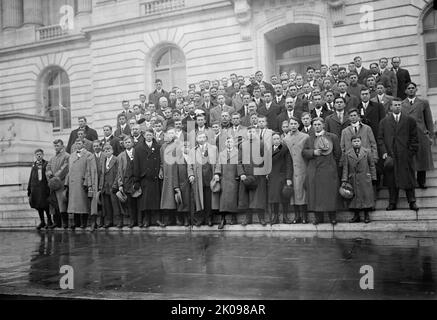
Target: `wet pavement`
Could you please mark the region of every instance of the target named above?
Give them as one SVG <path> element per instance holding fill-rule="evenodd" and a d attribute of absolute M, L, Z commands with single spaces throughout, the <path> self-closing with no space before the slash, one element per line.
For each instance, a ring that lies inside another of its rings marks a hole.
<path fill-rule="evenodd" d="M 203 233 L 177 232 L 71 232 L 1 231 L 0 236 L 0 295 L 11 294 L 44 297 L 70 297 L 138 299 L 393 299 L 435 299 L 437 272 L 437 233 L 403 233 L 377 232 L 369 233 L 293 232 L 207 232 Z M 71 265 L 74 271 L 74 290 L 60 290 L 59 280 L 63 274 L 59 273 L 61 265 Z M 364 265 L 372 266 L 374 274 L 374 290 L 364 290 L 360 288 L 360 268 Z"/>

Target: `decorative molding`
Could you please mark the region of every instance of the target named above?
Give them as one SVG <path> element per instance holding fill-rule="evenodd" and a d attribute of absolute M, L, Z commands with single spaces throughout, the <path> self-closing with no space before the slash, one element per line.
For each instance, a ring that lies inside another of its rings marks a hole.
<path fill-rule="evenodd" d="M 341 25 L 344 23 L 345 11 L 345 1 L 343 0 L 328 0 L 327 2 L 331 17 L 334 27 L 337 26 Z"/>
<path fill-rule="evenodd" d="M 251 32 L 250 23 L 252 19 L 252 11 L 250 3 L 250 0 L 234 0 L 234 11 L 237 21 L 240 25 L 241 29 L 241 35 L 242 39 L 246 41 L 251 40 Z"/>

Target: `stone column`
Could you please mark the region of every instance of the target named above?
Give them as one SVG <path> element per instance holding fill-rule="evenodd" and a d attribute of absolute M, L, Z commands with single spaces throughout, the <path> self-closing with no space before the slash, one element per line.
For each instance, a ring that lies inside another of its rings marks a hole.
<path fill-rule="evenodd" d="M 42 8 L 42 0 L 23 0 L 23 13 L 24 25 L 39 25 L 39 26 L 43 25 Z"/>
<path fill-rule="evenodd" d="M 92 0 L 77 0 L 77 15 L 90 13 L 92 10 Z"/>
<path fill-rule="evenodd" d="M 22 0 L 2 0 L 2 11 L 3 29 L 9 29 L 18 28 L 22 26 L 23 20 L 23 4 Z"/>

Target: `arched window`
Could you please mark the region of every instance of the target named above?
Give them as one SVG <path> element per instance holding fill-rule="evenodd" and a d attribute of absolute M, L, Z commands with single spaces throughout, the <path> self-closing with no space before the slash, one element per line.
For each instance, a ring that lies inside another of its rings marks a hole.
<path fill-rule="evenodd" d="M 58 131 L 71 128 L 71 116 L 70 93 L 70 81 L 65 71 L 60 68 L 51 68 L 43 75 L 42 80 L 43 83 L 42 88 L 42 95 L 43 105 L 47 113 L 53 121 L 53 130 Z"/>
<path fill-rule="evenodd" d="M 431 7 L 428 11 L 424 16 L 422 21 L 423 23 L 423 31 L 425 50 L 425 55 L 427 74 L 427 78 L 428 88 L 433 88 L 437 87 L 437 11 Z"/>
<path fill-rule="evenodd" d="M 186 89 L 186 71 L 185 56 L 183 52 L 177 48 L 169 46 L 164 48 L 157 53 L 153 62 L 154 80 L 161 79 L 163 83 L 163 86 L 167 91 L 176 86 L 184 90 Z"/>

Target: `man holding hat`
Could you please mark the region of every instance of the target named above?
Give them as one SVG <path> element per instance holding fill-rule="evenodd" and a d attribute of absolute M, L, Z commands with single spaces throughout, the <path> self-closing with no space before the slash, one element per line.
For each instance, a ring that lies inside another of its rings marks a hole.
<path fill-rule="evenodd" d="M 51 191 L 55 193 L 56 198 L 57 202 L 57 208 L 50 208 L 51 210 L 54 209 L 54 212 L 58 211 L 61 217 L 63 226 L 66 230 L 68 226 L 67 199 L 64 197 L 63 188 L 66 176 L 68 172 L 68 168 L 69 154 L 65 150 L 63 141 L 60 139 L 56 139 L 53 143 L 55 150 L 55 154 L 48 162 L 46 170 L 46 176 L 49 182 L 49 186 L 51 185 L 50 181 L 55 180 L 59 180 L 60 184 L 60 187 L 55 189 L 51 188 Z M 54 214 L 55 227 L 60 226 L 57 222 Z"/>
<path fill-rule="evenodd" d="M 386 209 L 387 211 L 396 210 L 399 196 L 399 189 L 401 188 L 405 190 L 410 209 L 416 211 L 419 209 L 416 204 L 415 193 L 414 187 L 416 183 L 414 159 L 419 147 L 417 128 L 417 124 L 415 119 L 401 112 L 402 102 L 400 98 L 393 98 L 391 109 L 392 113 L 386 116 L 379 124 L 378 137 L 378 146 L 384 161 L 384 182 L 389 190 L 389 205 Z"/>

